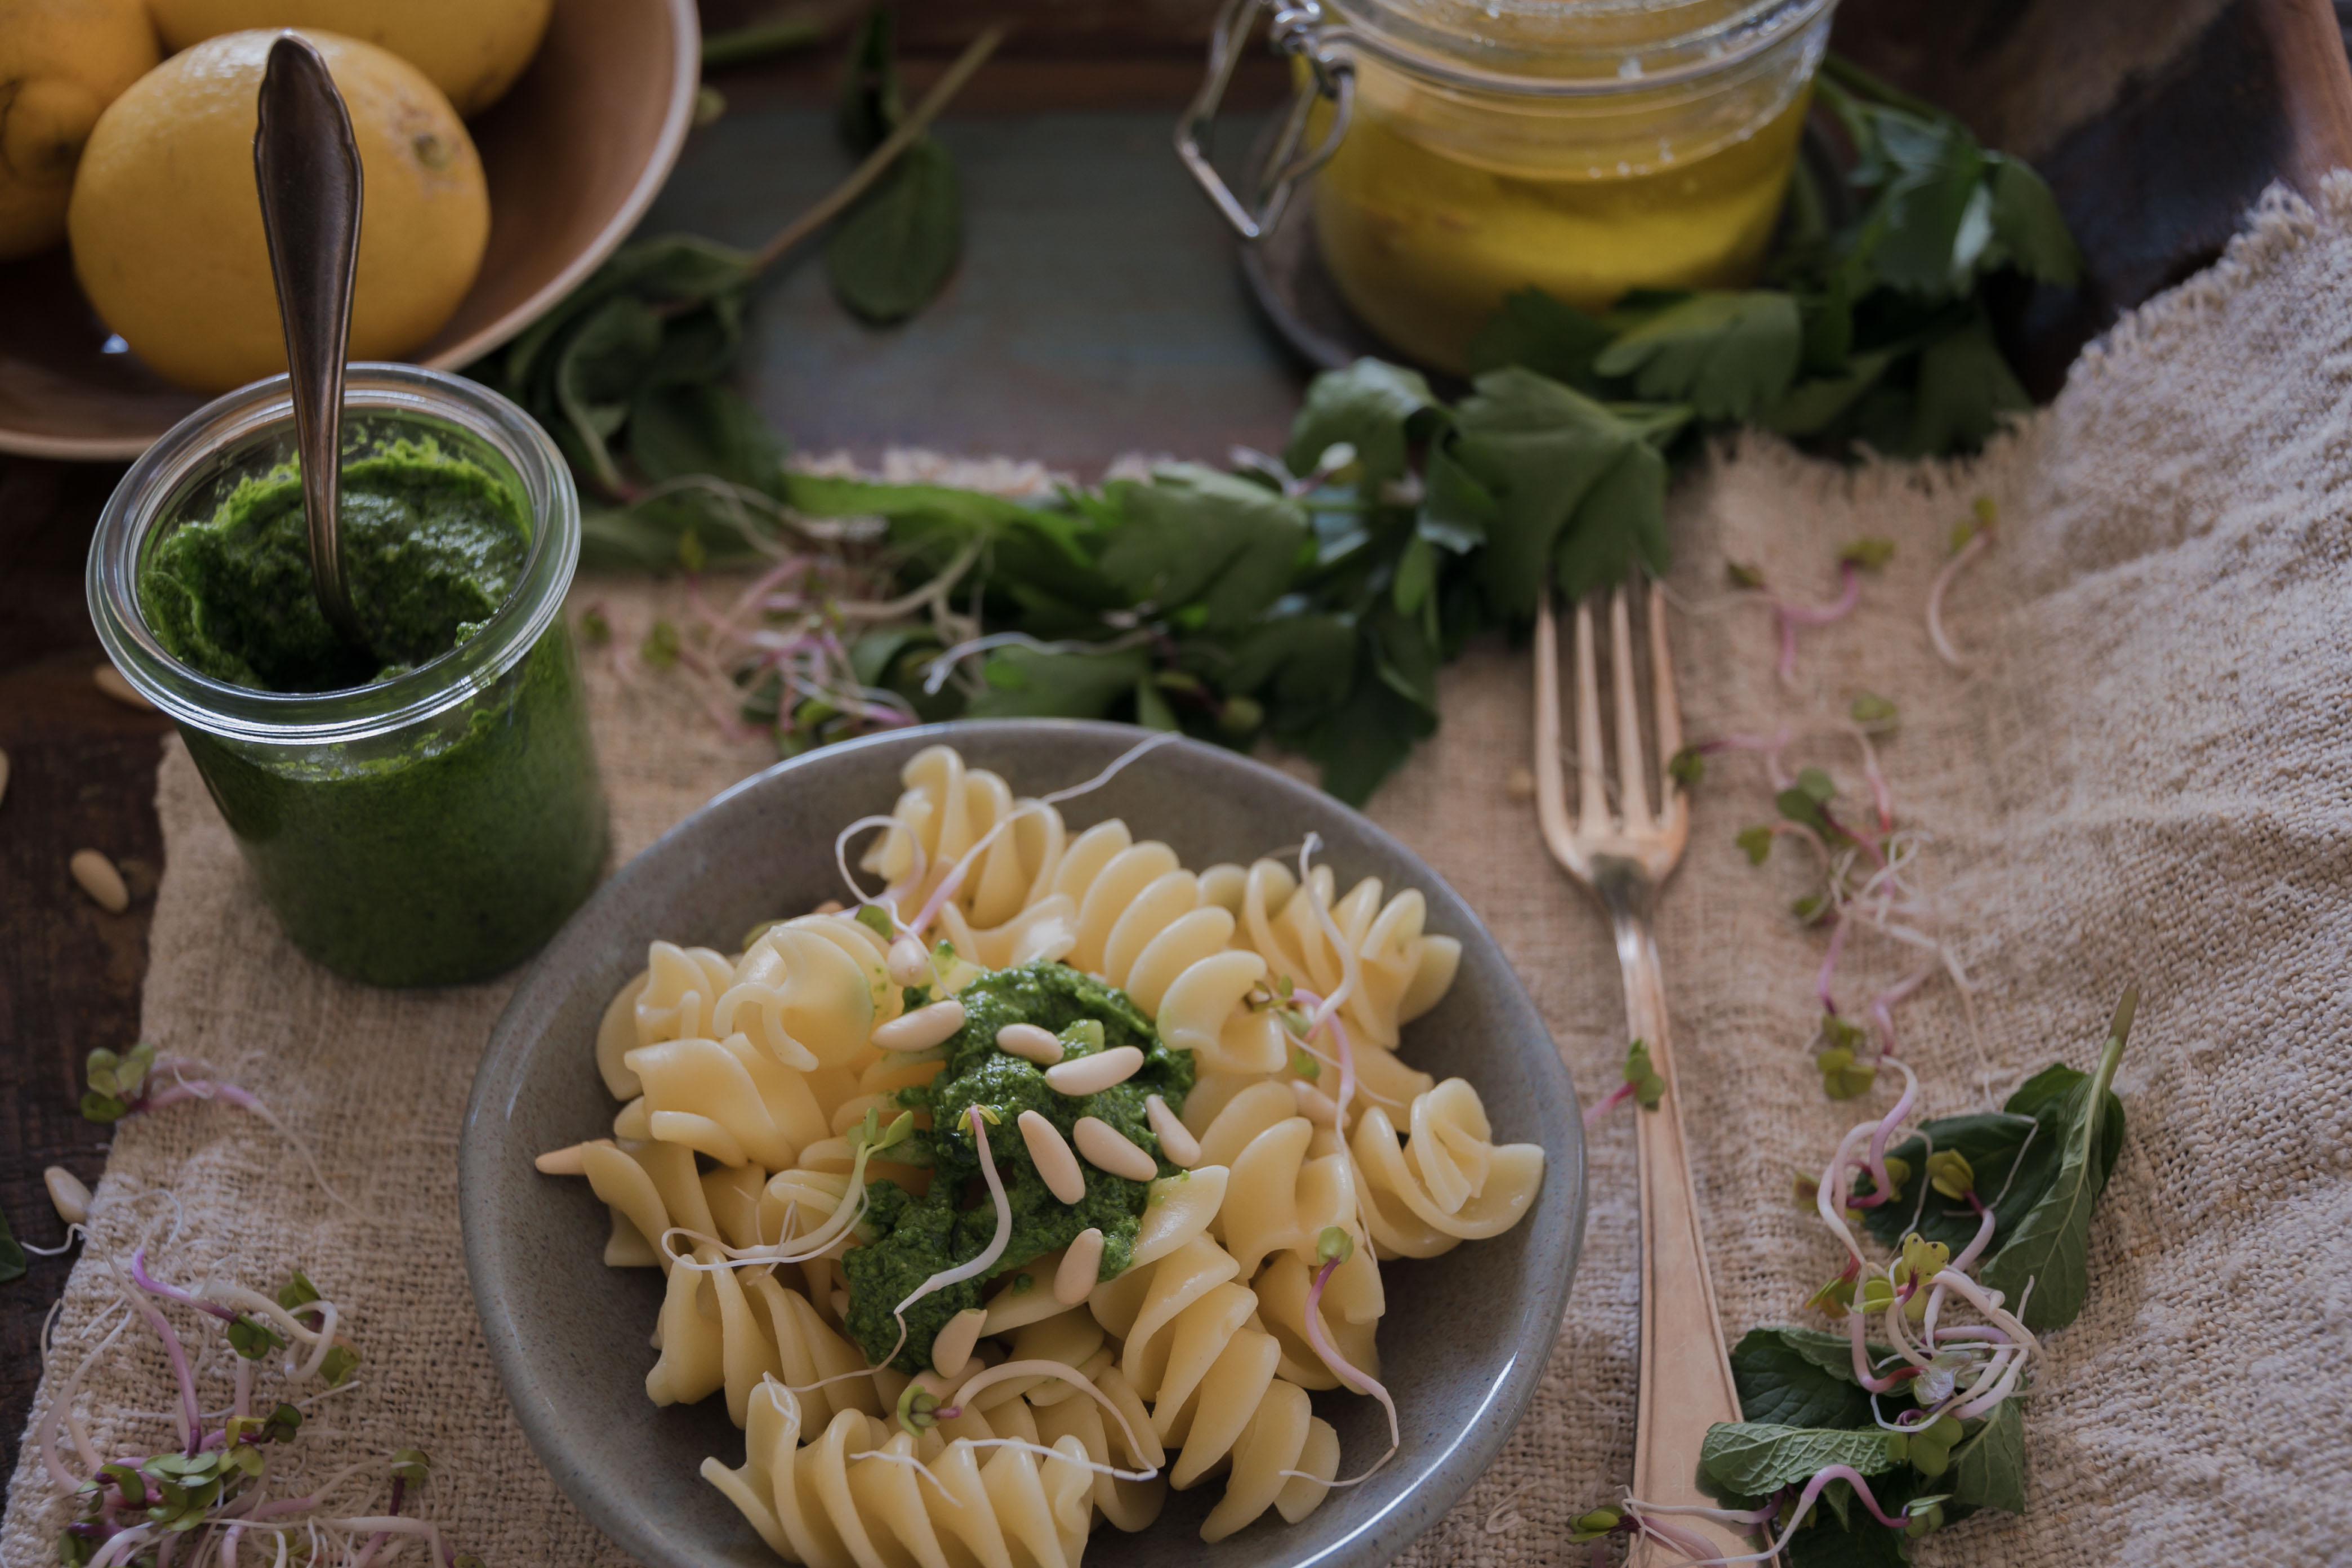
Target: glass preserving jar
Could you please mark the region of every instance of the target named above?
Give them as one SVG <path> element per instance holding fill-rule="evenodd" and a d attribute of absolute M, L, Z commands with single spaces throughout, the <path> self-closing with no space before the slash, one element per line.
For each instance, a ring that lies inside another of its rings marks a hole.
<path fill-rule="evenodd" d="M 133 466 L 108 502 L 94 539 L 86 580 L 91 613 L 109 656 L 130 683 L 173 721 L 282 928 L 300 950 L 345 976 L 389 987 L 450 984 L 492 976 L 538 950 L 595 884 L 605 855 L 607 826 L 575 654 L 561 611 L 580 552 L 578 499 L 568 469 L 544 431 L 507 399 L 459 377 L 404 364 L 353 364 L 348 372 L 342 439 L 347 510 L 354 463 L 422 450 L 486 474 L 528 533 L 521 566 L 502 604 L 445 654 L 370 683 L 313 693 L 260 689 L 208 676 L 173 656 L 157 632 L 141 576 L 161 542 L 184 524 L 210 519 L 245 487 L 291 483 L 297 446 L 286 376 L 256 383 L 215 401 L 173 427 Z"/>
<path fill-rule="evenodd" d="M 1514 290 L 1532 285 L 1586 310 L 1603 310 L 1630 289 L 1739 286 L 1754 279 L 1780 212 L 1834 0 L 1230 0 L 1213 43 L 1209 79 L 1179 131 L 1179 153 L 1247 239 L 1272 229 L 1298 180 L 1314 174 L 1313 220 L 1321 262 L 1352 311 L 1378 334 L 1422 363 L 1461 372 L 1470 339 Z M 1301 88 L 1248 206 L 1224 187 L 1201 151 L 1216 104 L 1260 7 L 1272 12 L 1274 45 L 1295 58 Z"/>

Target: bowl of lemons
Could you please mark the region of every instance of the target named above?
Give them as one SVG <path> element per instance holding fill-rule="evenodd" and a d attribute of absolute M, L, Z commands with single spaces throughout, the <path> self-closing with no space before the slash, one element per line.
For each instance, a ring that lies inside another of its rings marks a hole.
<path fill-rule="evenodd" d="M 346 102 L 360 153 L 364 193 L 350 355 L 459 369 L 509 340 L 578 283 L 625 237 L 670 172 L 690 121 L 699 69 L 694 0 L 0 0 L 0 451 L 79 459 L 129 459 L 210 396 L 284 369 L 284 352 L 253 174 L 256 95 L 271 39 L 290 27 L 317 44 Z"/>

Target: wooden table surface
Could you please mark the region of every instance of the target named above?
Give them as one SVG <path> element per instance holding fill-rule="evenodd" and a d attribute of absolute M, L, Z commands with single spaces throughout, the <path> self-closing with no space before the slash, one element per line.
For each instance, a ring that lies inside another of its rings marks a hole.
<path fill-rule="evenodd" d="M 893 443 L 1034 456 L 1086 474 L 1134 449 L 1216 458 L 1232 441 L 1278 442 L 1302 374 L 1258 322 L 1235 281 L 1227 240 L 1166 153 L 1170 121 L 1194 84 L 1211 5 L 1201 0 L 921 0 L 906 7 L 909 47 L 933 58 L 950 53 L 986 18 L 1026 12 L 1028 21 L 940 132 L 964 164 L 971 211 L 965 269 L 938 307 L 896 334 L 869 334 L 844 321 L 812 267 L 785 277 L 764 298 L 746 370 L 751 392 L 801 448 L 872 456 Z M 85 1053 L 135 1042 L 152 893 L 163 862 L 152 794 L 164 720 L 110 701 L 89 679 L 100 655 L 83 605 L 82 571 L 91 529 L 121 468 L 0 458 L 0 742 L 11 766 L 0 813 L 0 1206 L 25 1242 L 54 1245 L 62 1230 L 43 1190 L 42 1169 L 58 1163 L 95 1185 L 107 1134 L 77 1113 Z M 2279 50 L 2335 36 L 2324 0 L 2210 1 L 2154 9 L 2203 16 L 2171 61 L 2127 79 L 2105 112 L 2036 153 L 2090 257 L 2091 287 L 2023 324 L 2037 385 L 2054 389 L 2078 344 L 2126 308 L 2207 262 L 2272 178 L 2326 165 L 2324 120 L 2281 110 Z M 719 76 L 730 113 L 693 140 L 652 224 L 756 239 L 823 186 L 838 162 L 821 121 L 831 68 L 827 58 L 742 68 Z M 1848 0 L 1838 19 L 1838 46 L 2000 137 L 2018 95 L 1994 92 L 2021 68 L 2010 47 L 2028 6 L 2004 0 L 1918 8 L 1895 0 Z M 0 1289 L 0 1485 L 9 1472 L 39 1373 L 38 1332 L 70 1261 L 58 1257 Z M 100 847 L 122 866 L 134 897 L 126 914 L 102 913 L 70 881 L 68 857 L 81 847 Z M 1282 90 L 1279 68 L 1267 63 L 1244 79 L 1241 108 L 1264 110 Z M 714 28 L 764 8 L 761 0 L 704 0 Z M 2143 13 L 2142 0 L 2103 0 L 2073 12 Z M 2344 99 L 2339 56 L 2316 79 Z"/>

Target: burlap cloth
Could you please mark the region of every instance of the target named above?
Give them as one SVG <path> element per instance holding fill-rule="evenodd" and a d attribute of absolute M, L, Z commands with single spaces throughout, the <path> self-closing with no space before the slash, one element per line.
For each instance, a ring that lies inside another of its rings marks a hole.
<path fill-rule="evenodd" d="M 1934 985 L 1902 1017 L 1934 1113 L 1963 1111 L 2055 1057 L 2086 1064 L 2117 993 L 2137 981 L 2146 996 L 2120 1080 L 2131 1131 L 2096 1224 L 2088 1310 L 2051 1342 L 2027 1415 L 2030 1513 L 1970 1520 L 1925 1548 L 1927 1563 L 2352 1562 L 2351 1272 L 2343 1262 L 2352 1206 L 2352 1094 L 2342 1075 L 2352 939 L 2352 795 L 2343 761 L 2352 703 L 2352 175 L 2338 175 L 2318 210 L 2274 196 L 2220 265 L 2136 313 L 2082 360 L 2058 404 L 1972 465 L 1838 468 L 1758 439 L 1726 451 L 1674 498 L 1677 659 L 1696 736 L 1838 711 L 1864 688 L 1901 705 L 1885 763 L 1902 815 L 1934 836 L 1923 864 L 1974 981 L 1975 1035 L 1950 984 Z M 174 1190 L 196 1247 L 258 1283 L 299 1263 L 347 1306 L 368 1360 L 359 1388 L 320 1406 L 310 1442 L 352 1458 L 422 1443 L 438 1462 L 423 1506 L 498 1568 L 619 1559 L 559 1494 L 520 1436 L 485 1355 L 463 1274 L 456 1200 L 457 1130 L 476 1058 L 509 983 L 427 995 L 377 993 L 331 979 L 279 939 L 182 750 L 172 748 L 157 792 L 168 853 L 144 996 L 144 1034 L 170 1053 L 205 1056 L 268 1097 L 375 1220 L 360 1224 L 321 1197 L 287 1147 L 234 1110 L 184 1106 L 121 1129 L 102 1191 Z M 1788 1320 L 1836 1258 L 1787 1194 L 1792 1168 L 1819 1163 L 1853 1111 L 1825 1102 L 1805 1059 L 1820 942 L 1788 918 L 1795 858 L 1751 870 L 1732 837 L 1769 812 L 1757 764 L 1730 757 L 1713 767 L 1660 928 L 1702 1201 L 1727 1329 Z M 1589 1099 L 1612 1083 L 1623 1045 L 1619 984 L 1595 910 L 1549 862 L 1508 777 L 1530 760 L 1525 658 L 1495 647 L 1467 658 L 1446 677 L 1444 730 L 1371 808 L 1464 892 L 1510 951 Z M 1629 1473 L 1635 1342 L 1635 1206 L 1632 1132 L 1622 1111 L 1592 1139 L 1589 1239 L 1559 1342 L 1530 1414 L 1493 1470 L 1407 1562 L 1562 1562 L 1562 1521 L 1616 1493 Z M 671 678 L 593 663 L 593 706 L 621 855 L 631 853 L 763 757 L 721 740 Z M 1797 694 L 1776 684 L 1763 613 L 1719 606 L 1726 559 L 1759 562 L 1772 581 L 1826 598 L 1836 547 L 1866 533 L 1899 543 L 1853 619 L 1805 638 Z M 1949 530 L 1980 492 L 2000 504 L 2000 546 L 1954 589 L 1948 624 L 1977 663 L 1964 678 L 1933 658 L 1921 609 Z M 14 1479 L 0 1552 L 11 1568 L 48 1561 L 63 1507 L 27 1450 Z M 161 1355 L 119 1352 L 94 1383 L 105 1406 L 159 1412 L 170 1402 Z M 50 1378 L 58 1381 L 104 1289 L 85 1259 L 69 1281 Z M 673 589 L 590 583 L 632 643 Z M 1863 941 L 1846 962 L 1847 994 L 1902 972 L 1902 953 Z M 128 1227 L 119 1209 L 92 1244 L 111 1252 Z M 1831 745 L 1811 754 L 1854 780 L 1852 757 Z"/>

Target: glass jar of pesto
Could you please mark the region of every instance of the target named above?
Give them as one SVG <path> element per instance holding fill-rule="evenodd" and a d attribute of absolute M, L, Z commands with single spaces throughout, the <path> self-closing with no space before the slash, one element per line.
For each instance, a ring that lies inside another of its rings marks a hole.
<path fill-rule="evenodd" d="M 537 950 L 593 888 L 606 855 L 607 823 L 575 656 L 561 610 L 579 557 L 579 503 L 568 469 L 546 434 L 516 405 L 473 382 L 410 365 L 353 364 L 348 374 L 340 478 L 345 564 L 368 647 L 344 644 L 324 622 L 310 589 L 290 400 L 283 375 L 229 394 L 184 420 L 136 462 L 107 504 L 92 546 L 86 582 L 91 612 L 110 658 L 136 689 L 172 718 L 283 929 L 298 947 L 337 973 L 380 986 L 441 985 L 492 976 Z"/>
<path fill-rule="evenodd" d="M 1311 173 L 1314 233 L 1322 265 L 1358 319 L 1409 356 L 1438 369 L 1465 370 L 1467 342 L 1512 291 L 1533 285 L 1582 310 L 1601 311 L 1631 289 L 1740 287 L 1761 267 L 1796 155 L 1812 78 L 1825 47 L 1833 0 L 1230 0 L 1213 46 L 1210 79 L 1180 132 L 1179 149 L 1226 215 L 1249 239 L 1273 228 L 1294 186 Z M 1250 206 L 1227 191 L 1201 153 L 1210 118 L 1258 8 L 1271 12 L 1275 45 L 1294 58 L 1301 87 Z"/>

